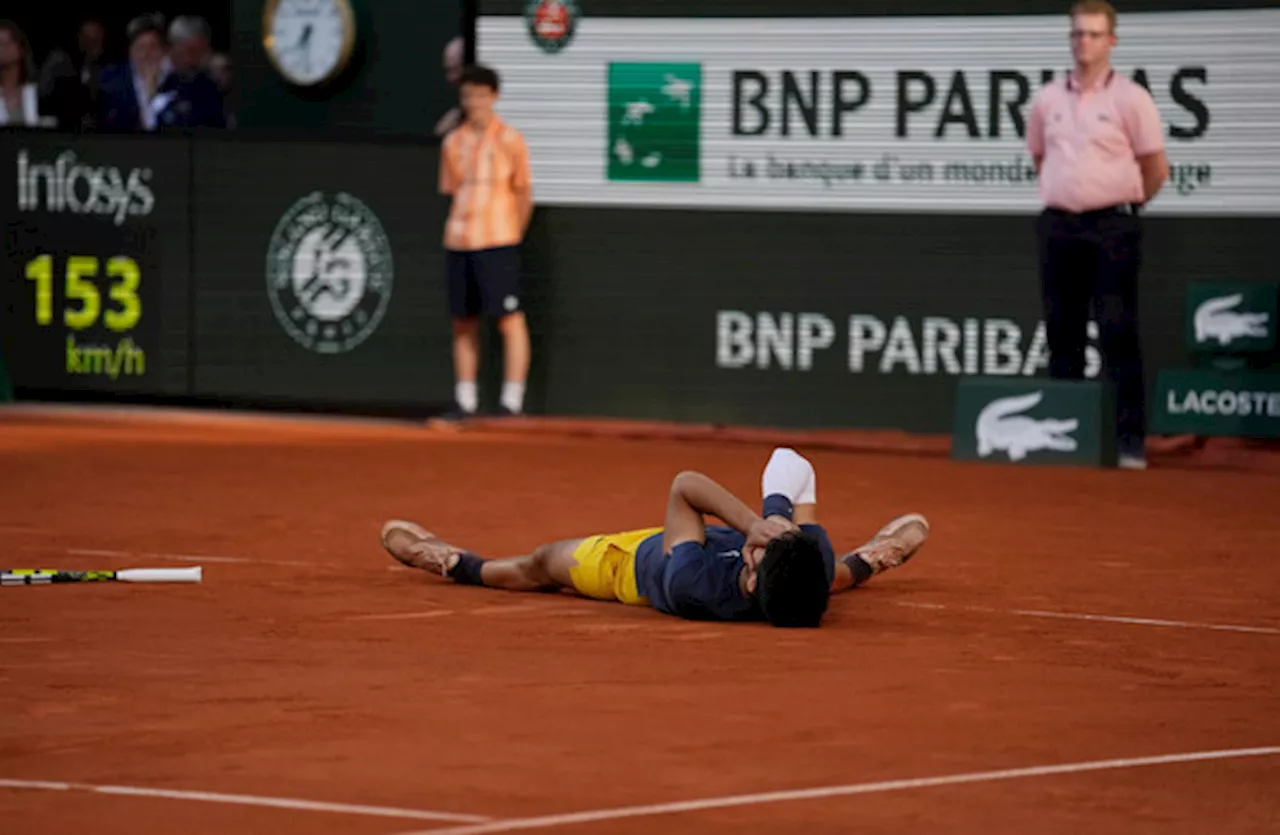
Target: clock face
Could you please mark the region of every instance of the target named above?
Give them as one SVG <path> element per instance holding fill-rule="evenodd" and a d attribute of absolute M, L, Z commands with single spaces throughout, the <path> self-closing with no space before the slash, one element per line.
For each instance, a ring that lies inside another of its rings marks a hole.
<path fill-rule="evenodd" d="M 268 0 L 264 13 L 265 45 L 267 53 L 279 72 L 292 83 L 300 85 L 313 85 L 333 77 L 345 66 L 354 45 L 355 35 L 354 17 L 348 0 Z"/>

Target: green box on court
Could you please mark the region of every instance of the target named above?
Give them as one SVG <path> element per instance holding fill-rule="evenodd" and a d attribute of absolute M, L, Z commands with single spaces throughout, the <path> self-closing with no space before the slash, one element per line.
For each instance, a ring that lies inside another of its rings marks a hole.
<path fill-rule="evenodd" d="M 1253 438 L 1280 438 L 1280 373 L 1235 372 L 1231 373 L 1185 369 L 1166 369 L 1159 372 L 1151 408 L 1151 430 L 1156 433 Z"/>
<path fill-rule="evenodd" d="M 959 380 L 954 410 L 951 455 L 954 459 L 1020 464 L 1114 467 L 1117 459 L 1114 403 L 1109 387 L 1096 380 L 1067 381 L 1036 378 L 973 376 Z"/>

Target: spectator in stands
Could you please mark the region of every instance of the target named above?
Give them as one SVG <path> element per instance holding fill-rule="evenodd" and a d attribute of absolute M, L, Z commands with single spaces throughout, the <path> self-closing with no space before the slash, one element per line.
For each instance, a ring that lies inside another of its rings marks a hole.
<path fill-rule="evenodd" d="M 50 53 L 42 69 L 39 85 L 41 99 L 57 122 L 59 129 L 69 131 L 91 131 L 96 123 L 97 109 L 96 104 L 106 45 L 106 30 L 102 22 L 91 18 L 82 22 L 78 30 L 76 49 L 69 51 L 58 47 Z"/>
<path fill-rule="evenodd" d="M 154 131 L 169 128 L 223 128 L 226 124 L 221 91 L 204 69 L 209 57 L 209 27 L 199 18 L 177 17 L 166 38 L 165 21 L 160 15 L 146 15 L 132 20 L 127 29 L 130 47 L 128 64 L 104 76 L 102 87 L 102 131 Z"/>
<path fill-rule="evenodd" d="M 163 95 L 162 89 L 173 69 L 166 54 L 165 21 L 161 15 L 143 15 L 131 20 L 126 29 L 129 45 L 128 62 L 104 70 L 101 80 L 98 127 L 105 132 L 125 132 L 154 131 L 159 123 L 159 115 L 169 103 L 171 96 Z"/>
<path fill-rule="evenodd" d="M 230 56 L 225 53 L 217 52 L 212 55 L 209 64 L 209 73 L 221 92 L 223 100 L 223 109 L 227 128 L 234 129 L 236 125 L 236 101 L 234 83 L 234 71 Z"/>
<path fill-rule="evenodd" d="M 11 21 L 0 20 L 0 125 L 22 125 L 32 127 L 51 126 L 53 120 L 42 117 L 37 86 L 34 80 L 35 69 L 29 42 L 23 30 Z"/>
<path fill-rule="evenodd" d="M 451 40 L 444 49 L 442 62 L 447 83 L 456 89 L 460 82 L 465 60 L 465 40 L 461 35 Z M 463 122 L 463 114 L 460 106 L 453 106 L 439 119 L 434 129 L 436 137 L 444 137 Z"/>
<path fill-rule="evenodd" d="M 200 17 L 180 16 L 173 21 L 168 31 L 169 51 L 172 73 L 162 88 L 162 94 L 171 94 L 171 99 L 158 115 L 162 127 L 201 128 L 226 128 L 223 93 L 210 72 L 210 63 L 212 58 L 210 26 Z"/>
<path fill-rule="evenodd" d="M 208 70 L 212 52 L 211 44 L 212 34 L 208 24 L 203 18 L 192 16 L 178 16 L 170 25 L 168 29 L 169 53 L 175 72 L 181 73 Z"/>

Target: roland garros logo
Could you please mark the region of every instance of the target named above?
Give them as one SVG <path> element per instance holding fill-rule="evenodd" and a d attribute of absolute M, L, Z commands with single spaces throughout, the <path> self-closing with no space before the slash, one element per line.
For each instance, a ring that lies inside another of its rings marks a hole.
<path fill-rule="evenodd" d="M 545 52 L 553 54 L 564 50 L 574 37 L 581 12 L 577 0 L 527 0 L 524 15 L 530 36 L 536 45 Z"/>
<path fill-rule="evenodd" d="M 381 222 L 368 206 L 350 194 L 313 192 L 294 203 L 279 221 L 269 244 L 266 267 L 267 288 L 272 309 L 281 326 L 304 348 L 324 355 L 351 351 L 376 331 L 388 307 L 394 276 L 392 250 Z"/>

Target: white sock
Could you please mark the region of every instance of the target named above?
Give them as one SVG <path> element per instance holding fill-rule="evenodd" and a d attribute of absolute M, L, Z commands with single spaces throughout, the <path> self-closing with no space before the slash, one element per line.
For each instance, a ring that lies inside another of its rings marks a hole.
<path fill-rule="evenodd" d="M 810 475 L 805 487 L 794 501 L 794 505 L 817 504 L 816 493 L 816 473 L 810 464 Z"/>
<path fill-rule="evenodd" d="M 508 381 L 503 384 L 500 397 L 500 401 L 503 406 L 512 412 L 520 414 L 523 410 L 523 403 L 525 391 L 525 384 L 521 382 L 514 382 Z"/>
<path fill-rule="evenodd" d="M 762 494 L 766 497 L 773 494 L 783 494 L 794 504 L 807 503 L 816 503 L 815 471 L 809 461 L 790 448 L 777 448 L 770 457 L 762 476 Z"/>
<path fill-rule="evenodd" d="M 455 386 L 455 399 L 459 408 L 465 412 L 472 413 L 476 412 L 478 408 L 478 384 L 474 381 L 466 381 L 464 382 L 457 382 Z"/>

